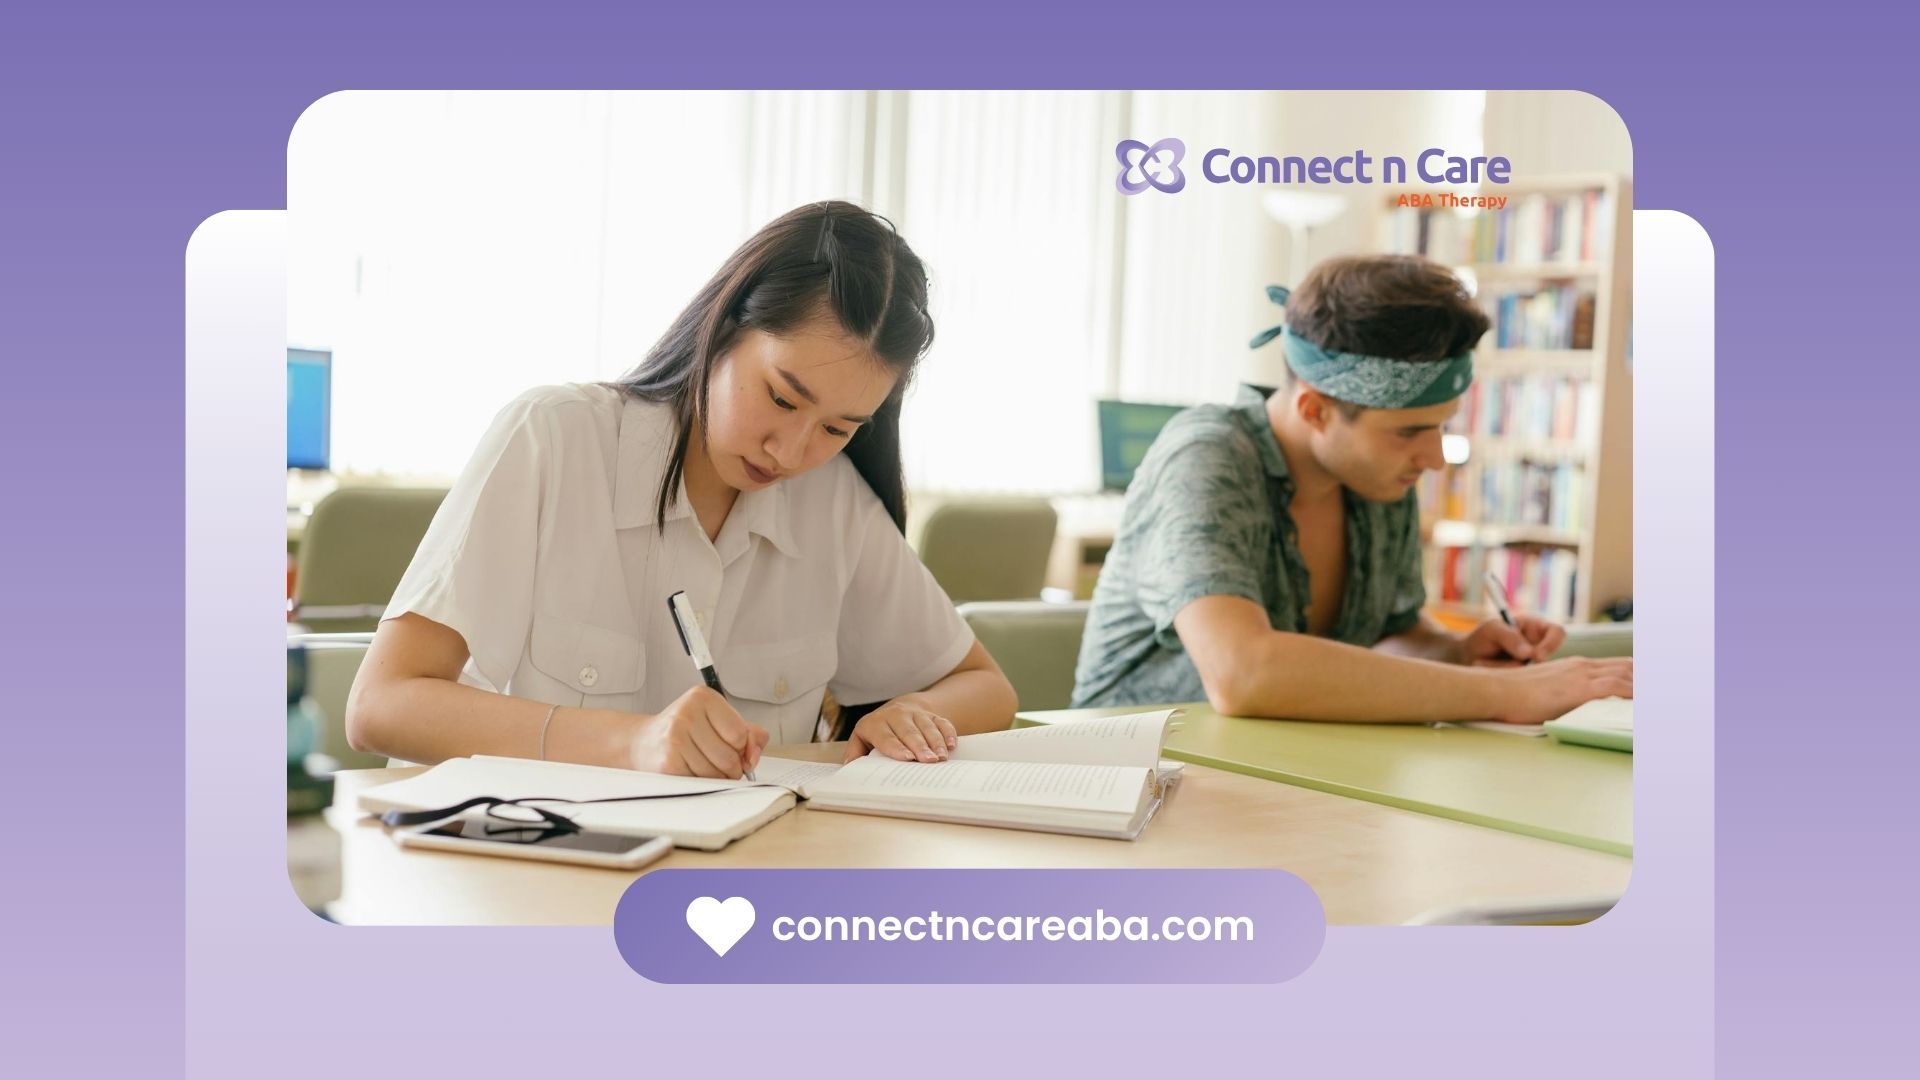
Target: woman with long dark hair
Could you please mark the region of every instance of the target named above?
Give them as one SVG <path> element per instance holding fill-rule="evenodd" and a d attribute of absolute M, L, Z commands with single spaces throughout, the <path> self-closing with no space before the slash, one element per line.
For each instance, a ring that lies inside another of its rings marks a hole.
<path fill-rule="evenodd" d="M 902 394 L 933 336 L 924 266 L 887 221 L 845 202 L 800 207 L 771 223 L 735 251 L 638 366 L 618 383 L 545 387 L 523 395 L 501 412 L 442 506 L 388 608 L 349 698 L 347 729 L 354 746 L 422 763 L 475 753 L 535 757 L 704 776 L 737 777 L 754 767 L 765 744 L 832 736 L 821 709 L 827 695 L 848 709 L 849 759 L 874 749 L 901 760 L 943 761 L 958 734 L 1007 726 L 1015 704 L 1013 689 L 904 541 L 905 504 L 899 429 Z M 708 690 L 685 653 L 667 599 L 684 590 L 704 630 L 727 695 Z"/>

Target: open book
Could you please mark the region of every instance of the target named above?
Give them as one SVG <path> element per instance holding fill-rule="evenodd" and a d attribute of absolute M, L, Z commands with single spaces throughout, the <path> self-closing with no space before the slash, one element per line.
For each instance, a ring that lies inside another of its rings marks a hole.
<path fill-rule="evenodd" d="M 1170 710 L 959 737 L 948 761 L 935 764 L 896 761 L 875 753 L 845 766 L 764 756 L 756 768 L 756 781 L 704 779 L 538 760 L 483 756 L 449 759 L 416 776 L 361 791 L 357 807 L 369 813 L 439 809 L 484 796 L 513 800 L 552 798 L 536 805 L 569 818 L 584 828 L 623 835 L 668 835 L 678 847 L 717 850 L 785 813 L 801 795 L 815 808 L 1132 839 L 1156 810 L 1166 776 L 1158 757 L 1175 713 Z M 683 794 L 689 797 L 602 802 L 591 801 Z"/>
<path fill-rule="evenodd" d="M 365 812 L 380 814 L 390 810 L 419 811 L 451 806 L 483 795 L 504 799 L 555 798 L 574 802 L 542 801 L 534 805 L 567 817 L 585 829 L 631 836 L 670 836 L 677 847 L 717 850 L 785 813 L 796 802 L 790 789 L 738 780 L 715 780 L 520 758 L 479 756 L 446 760 L 419 775 L 368 789 L 360 793 L 356 805 Z M 694 797 L 605 802 L 586 801 L 684 793 Z"/>
<path fill-rule="evenodd" d="M 1137 837 L 1159 805 L 1162 788 L 1160 753 L 1177 712 L 1164 710 L 958 737 L 948 761 L 932 764 L 896 761 L 876 752 L 844 766 L 764 758 L 756 772 L 761 782 L 784 785 L 808 800 L 812 809 L 830 810 L 1127 839 Z"/>

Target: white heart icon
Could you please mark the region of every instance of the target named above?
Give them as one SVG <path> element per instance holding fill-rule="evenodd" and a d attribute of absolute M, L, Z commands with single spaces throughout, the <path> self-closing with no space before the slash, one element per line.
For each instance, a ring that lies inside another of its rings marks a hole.
<path fill-rule="evenodd" d="M 722 902 L 710 896 L 700 896 L 690 902 L 686 910 L 686 923 L 718 956 L 724 956 L 753 926 L 756 915 L 753 905 L 745 897 L 733 896 Z"/>

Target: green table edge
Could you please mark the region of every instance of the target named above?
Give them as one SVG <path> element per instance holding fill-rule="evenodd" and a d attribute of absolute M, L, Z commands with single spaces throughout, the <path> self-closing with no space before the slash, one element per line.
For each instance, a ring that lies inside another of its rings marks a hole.
<path fill-rule="evenodd" d="M 1373 789 L 1292 773 L 1247 762 L 1218 758 L 1169 748 L 1162 751 L 1166 758 L 1252 777 L 1286 784 L 1519 835 L 1524 835 L 1617 856 L 1633 857 L 1632 844 L 1504 819 L 1470 811 L 1398 796 Z M 1016 713 L 1013 727 L 1042 726 L 1043 722 L 1031 719 L 1026 713 Z M 1604 753 L 1618 752 L 1590 747 L 1569 747 Z M 1126 707 L 1101 711 L 1125 713 Z M 1028 710 L 1032 712 L 1055 712 L 1068 710 Z"/>

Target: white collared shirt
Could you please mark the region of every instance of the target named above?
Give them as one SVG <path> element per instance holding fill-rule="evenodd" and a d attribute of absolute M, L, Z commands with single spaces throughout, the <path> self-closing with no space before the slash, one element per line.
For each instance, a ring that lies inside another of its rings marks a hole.
<path fill-rule="evenodd" d="M 684 589 L 699 613 L 730 701 L 745 718 L 766 728 L 776 743 L 811 739 L 826 690 L 843 704 L 866 704 L 925 689 L 953 670 L 969 652 L 974 636 L 844 454 L 808 472 L 740 495 L 717 537 L 710 543 L 679 488 L 662 527 L 656 524 L 656 499 L 672 446 L 669 407 L 631 398 L 612 387 L 587 384 L 538 388 L 521 396 L 499 413 L 436 515 L 383 617 L 413 612 L 460 632 L 470 652 L 461 683 L 553 704 L 655 714 L 700 681 L 670 618 L 668 597 Z"/>

